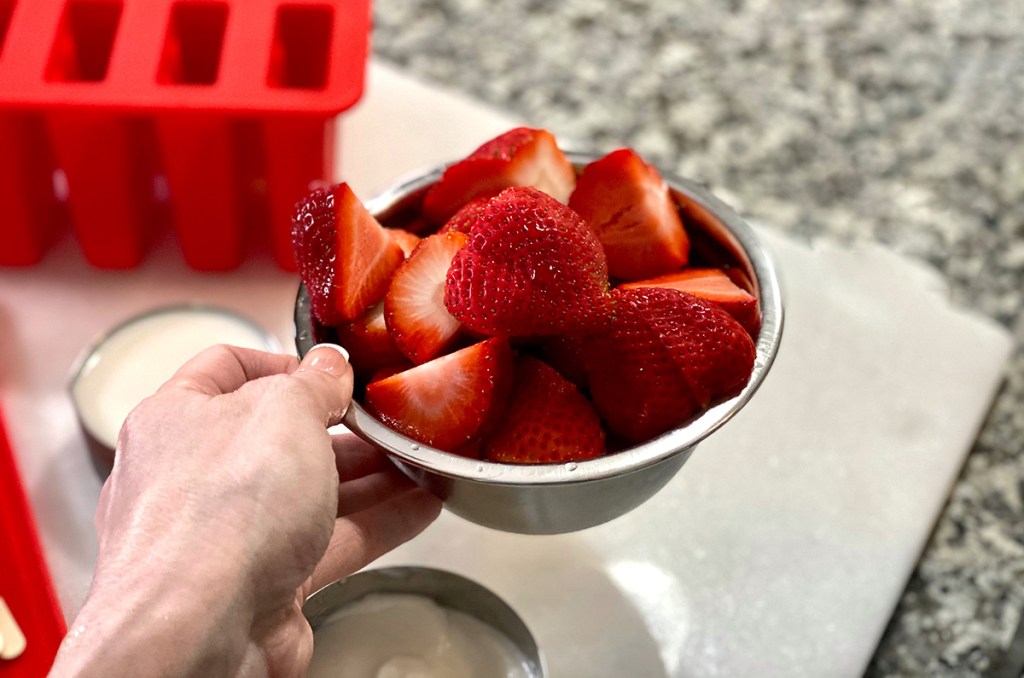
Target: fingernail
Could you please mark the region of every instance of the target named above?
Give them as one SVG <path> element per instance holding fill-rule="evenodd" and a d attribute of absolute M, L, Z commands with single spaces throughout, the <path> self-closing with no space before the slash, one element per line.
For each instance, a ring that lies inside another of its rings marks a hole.
<path fill-rule="evenodd" d="M 337 344 L 325 342 L 314 345 L 311 350 L 315 350 L 322 347 L 327 348 L 333 349 L 341 353 L 344 357 L 347 362 L 349 359 L 349 354 L 347 350 L 343 347 Z"/>
<path fill-rule="evenodd" d="M 349 370 L 348 353 L 342 346 L 330 343 L 323 343 L 316 345 L 309 351 L 301 362 L 299 368 L 300 370 L 313 369 L 332 374 L 340 375 Z M 321 351 L 320 348 L 331 349 L 330 351 Z M 339 361 L 338 354 L 344 359 Z"/>

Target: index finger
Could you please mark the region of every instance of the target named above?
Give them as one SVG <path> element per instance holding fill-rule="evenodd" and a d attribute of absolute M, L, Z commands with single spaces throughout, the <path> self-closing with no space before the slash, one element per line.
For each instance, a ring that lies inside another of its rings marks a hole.
<path fill-rule="evenodd" d="M 161 387 L 160 391 L 171 388 L 177 388 L 214 396 L 233 392 L 248 382 L 266 376 L 291 373 L 298 367 L 296 357 L 222 344 L 204 350 L 187 362 Z"/>

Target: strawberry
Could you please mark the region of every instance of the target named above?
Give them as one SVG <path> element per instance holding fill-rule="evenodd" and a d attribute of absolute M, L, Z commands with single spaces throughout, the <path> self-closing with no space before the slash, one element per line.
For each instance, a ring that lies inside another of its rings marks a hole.
<path fill-rule="evenodd" d="M 472 440 L 468 443 L 453 450 L 449 450 L 452 454 L 478 460 L 482 458 L 482 440 L 478 437 Z"/>
<path fill-rule="evenodd" d="M 582 356 L 582 349 L 585 344 L 586 338 L 580 335 L 568 334 L 546 338 L 541 347 L 540 354 L 543 360 L 571 382 L 583 390 L 587 387 L 587 375 Z"/>
<path fill-rule="evenodd" d="M 361 375 L 370 375 L 381 369 L 405 362 L 405 356 L 397 347 L 386 327 L 383 301 L 373 306 L 357 319 L 343 324 L 337 327 L 338 342 L 348 350 L 353 368 Z"/>
<path fill-rule="evenodd" d="M 407 258 L 419 243 L 421 239 L 419 236 L 407 230 L 399 228 L 385 228 L 390 236 L 399 246 L 402 250 L 405 257 Z"/>
<path fill-rule="evenodd" d="M 740 324 L 723 310 L 700 298 L 674 289 L 641 287 L 615 290 L 616 313 L 608 332 L 589 336 L 583 353 L 594 405 L 611 431 L 630 441 L 646 440 L 684 422 L 713 403 L 735 395 L 747 382 L 752 371 L 755 354 L 754 342 Z"/>
<path fill-rule="evenodd" d="M 737 285 L 725 271 L 713 268 L 692 268 L 647 280 L 622 284 L 619 289 L 632 289 L 642 287 L 662 287 L 674 289 L 694 295 L 715 303 L 735 318 L 753 338 L 757 335 L 760 325 L 760 313 L 757 298 L 746 290 Z"/>
<path fill-rule="evenodd" d="M 468 236 L 456 231 L 427 237 L 421 242 L 395 274 L 384 301 L 384 311 L 387 328 L 399 350 L 413 362 L 419 364 L 431 359 L 454 342 L 459 332 L 460 322 L 449 313 L 444 304 L 445 281 L 452 259 L 465 244 Z"/>
<path fill-rule="evenodd" d="M 509 405 L 494 432 L 484 440 L 483 451 L 486 459 L 504 463 L 555 463 L 584 460 L 605 454 L 605 434 L 598 416 L 590 402 L 568 381 L 555 370 L 536 358 L 524 357 L 516 366 L 515 380 Z"/>
<path fill-rule="evenodd" d="M 637 280 L 672 272 L 687 263 L 690 243 L 666 183 L 657 170 L 630 149 L 619 149 L 585 166 L 569 201 L 569 206 L 581 215 L 595 232 L 605 249 L 610 275 L 623 280 Z"/>
<path fill-rule="evenodd" d="M 367 383 L 370 383 L 390 377 L 407 370 L 415 366 L 403 359 L 402 362 L 381 368 L 373 372 Z"/>
<path fill-rule="evenodd" d="M 292 221 L 292 242 L 300 275 L 310 294 L 313 316 L 325 325 L 337 325 L 347 320 L 355 320 L 370 306 L 379 302 L 387 291 L 391 276 L 404 258 L 402 251 L 378 222 L 362 205 L 345 183 L 325 189 L 321 188 L 310 193 L 297 205 Z"/>
<path fill-rule="evenodd" d="M 439 232 L 446 232 L 450 230 L 454 230 L 468 234 L 472 225 L 484 207 L 489 201 L 491 197 L 481 197 L 472 200 L 464 205 L 449 219 L 445 223 Z"/>
<path fill-rule="evenodd" d="M 444 303 L 449 312 L 471 330 L 487 336 L 548 335 L 590 331 L 599 328 L 607 322 L 610 300 L 605 256 L 597 239 L 576 213 L 541 191 L 527 187 L 512 187 L 493 198 L 480 213 L 472 226 L 467 244 L 455 255 L 447 275 Z"/>
<path fill-rule="evenodd" d="M 491 423 L 504 407 L 513 374 L 512 352 L 506 339 L 494 338 L 465 348 L 369 384 L 366 389 L 365 401 L 368 410 L 389 426 L 412 439 L 439 449 L 451 451 L 462 448 Z"/>
<path fill-rule="evenodd" d="M 545 130 L 520 127 L 511 130 L 487 142 L 463 160 L 448 167 L 441 178 L 425 195 L 422 210 L 427 220 L 438 225 L 443 224 L 464 205 L 477 198 L 494 196 L 510 186 L 532 186 L 549 194 L 563 203 L 567 201 L 576 181 L 575 169 L 559 148 L 553 135 Z"/>

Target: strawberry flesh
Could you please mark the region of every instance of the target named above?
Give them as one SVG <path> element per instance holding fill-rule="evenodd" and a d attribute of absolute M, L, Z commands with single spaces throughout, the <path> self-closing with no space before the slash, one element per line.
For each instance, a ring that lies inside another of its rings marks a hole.
<path fill-rule="evenodd" d="M 292 222 L 292 242 L 300 275 L 310 294 L 312 311 L 315 318 L 325 325 L 337 326 L 345 321 L 355 320 L 370 306 L 380 301 L 386 292 L 392 275 L 404 258 L 401 248 L 366 209 L 345 183 L 325 189 L 317 189 L 305 197 L 296 207 Z"/>
<path fill-rule="evenodd" d="M 735 283 L 725 271 L 713 268 L 692 268 L 652 279 L 622 284 L 619 289 L 633 289 L 643 287 L 661 287 L 674 289 L 697 296 L 714 303 L 734 317 L 747 331 L 752 337 L 756 337 L 760 327 L 760 311 L 756 297 Z"/>
<path fill-rule="evenodd" d="M 386 327 L 383 301 L 373 306 L 357 319 L 343 324 L 337 327 L 338 342 L 349 351 L 351 363 L 355 371 L 361 375 L 370 375 L 384 368 L 406 362 L 406 357 L 397 347 Z"/>
<path fill-rule="evenodd" d="M 483 452 L 485 459 L 503 463 L 558 463 L 590 459 L 605 454 L 605 434 L 598 416 L 590 402 L 568 381 L 550 366 L 535 358 L 526 357 L 518 361 L 510 403 L 494 432 L 484 440 Z"/>
<path fill-rule="evenodd" d="M 507 189 L 487 203 L 472 226 L 467 244 L 455 255 L 447 276 L 444 303 L 450 313 L 472 331 L 489 336 L 537 336 L 592 331 L 606 324 L 610 305 L 607 270 L 604 253 L 598 240 L 578 215 L 543 192 L 530 187 L 515 187 Z"/>
<path fill-rule="evenodd" d="M 637 442 L 651 438 L 685 422 L 708 406 L 738 393 L 748 381 L 753 368 L 755 349 L 751 338 L 739 323 L 723 310 L 700 298 L 674 289 L 642 287 L 634 289 L 618 289 L 613 292 L 616 303 L 615 316 L 608 331 L 588 338 L 583 353 L 594 405 L 611 431 L 629 441 Z"/>
<path fill-rule="evenodd" d="M 444 304 L 445 282 L 452 259 L 465 244 L 468 236 L 456 231 L 433 235 L 423 240 L 394 275 L 384 301 L 384 315 L 389 332 L 399 350 L 417 365 L 428 361 L 450 346 L 457 338 L 461 325 L 459 321 L 449 313 Z"/>
<path fill-rule="evenodd" d="M 402 250 L 405 257 L 407 258 L 419 243 L 421 239 L 418 235 L 402 228 L 385 228 L 389 235 Z"/>
<path fill-rule="evenodd" d="M 553 135 L 545 130 L 520 127 L 511 130 L 485 143 L 465 159 L 450 166 L 424 197 L 422 210 L 427 220 L 439 225 L 443 224 L 463 206 L 477 198 L 494 196 L 506 188 L 514 186 L 532 186 L 547 193 L 563 203 L 567 201 L 575 185 L 576 175 L 573 166 L 560 149 Z"/>
<path fill-rule="evenodd" d="M 688 262 L 690 242 L 666 183 L 657 170 L 630 149 L 619 149 L 584 167 L 568 205 L 583 217 L 597 235 L 605 249 L 610 276 L 624 280 L 637 280 L 672 272 Z"/>
<path fill-rule="evenodd" d="M 495 338 L 468 347 L 371 383 L 366 387 L 366 408 L 384 423 L 407 437 L 436 448 L 448 451 L 462 449 L 504 409 L 513 375 L 512 352 L 506 340 Z"/>

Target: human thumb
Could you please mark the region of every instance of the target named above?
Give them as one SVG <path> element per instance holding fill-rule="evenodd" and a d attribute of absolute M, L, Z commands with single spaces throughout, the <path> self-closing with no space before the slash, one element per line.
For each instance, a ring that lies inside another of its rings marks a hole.
<path fill-rule="evenodd" d="M 315 398 L 318 413 L 322 415 L 326 424 L 330 426 L 340 423 L 351 402 L 353 383 L 353 372 L 348 360 L 348 353 L 340 345 L 323 343 L 315 346 L 308 352 L 292 375 L 293 378 L 303 381 Z"/>

